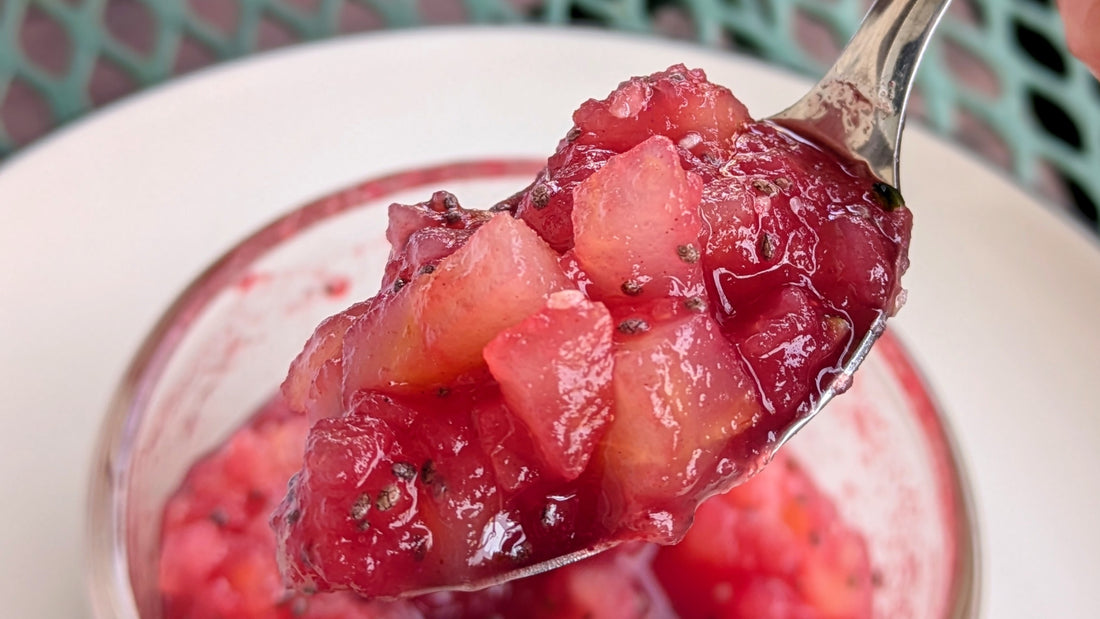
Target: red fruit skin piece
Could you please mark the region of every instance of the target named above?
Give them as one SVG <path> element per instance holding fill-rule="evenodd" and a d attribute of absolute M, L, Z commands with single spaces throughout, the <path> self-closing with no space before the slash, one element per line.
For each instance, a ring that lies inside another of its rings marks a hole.
<path fill-rule="evenodd" d="M 900 278 L 908 266 L 907 255 L 912 219 L 909 209 L 886 207 L 870 174 L 767 122 L 751 122 L 717 166 L 700 162 L 690 167 L 704 179 L 705 186 L 701 206 L 706 231 L 702 263 L 711 297 L 717 300 L 718 318 L 722 323 L 743 311 L 745 304 L 784 285 L 795 284 L 810 290 L 831 312 L 844 315 L 851 323 L 854 332 L 861 334 L 882 314 L 894 314 L 899 304 Z"/>
<path fill-rule="evenodd" d="M 285 491 L 286 480 L 302 466 L 302 450 L 308 429 L 306 418 L 287 409 L 277 397 L 244 426 L 238 429 L 220 448 L 194 465 L 182 484 L 166 504 L 163 520 L 159 578 L 163 616 L 167 619 L 210 617 L 272 619 L 423 619 L 407 601 L 383 606 L 346 593 L 318 596 L 296 594 L 286 589 L 276 564 L 275 535 L 267 523 L 269 515 Z"/>
<path fill-rule="evenodd" d="M 572 215 L 575 240 L 573 251 L 579 266 L 593 282 L 588 291 L 593 298 L 616 304 L 637 303 L 670 296 L 687 297 L 703 294 L 702 274 L 696 265 L 700 257 L 699 239 L 701 228 L 698 206 L 702 188 L 700 177 L 682 169 L 676 148 L 668 138 L 657 135 L 614 158 L 575 188 Z"/>
<path fill-rule="evenodd" d="M 424 396 L 436 400 L 435 411 L 423 401 L 412 403 L 419 413 L 400 437 L 420 465 L 416 479 L 421 511 L 432 532 L 432 544 L 416 572 L 405 574 L 403 584 L 394 583 L 385 595 L 395 595 L 418 588 L 435 588 L 454 585 L 456 578 L 471 579 L 503 564 L 511 564 L 528 552 L 522 530 L 516 524 L 493 472 L 493 465 L 478 440 L 470 411 L 478 407 L 480 401 L 498 399 L 498 392 L 490 387 L 481 387 L 469 392 L 456 392 L 443 396 Z M 368 588 L 362 592 L 369 595 L 373 592 Z"/>
<path fill-rule="evenodd" d="M 902 236 L 901 232 L 890 231 L 891 226 L 877 227 L 876 217 L 864 217 L 846 213 L 822 224 L 818 231 L 818 242 L 816 254 L 818 267 L 814 283 L 826 290 L 832 291 L 837 307 L 863 313 L 864 308 L 884 308 L 889 315 L 895 314 L 901 304 L 898 298 L 900 291 L 899 277 L 908 266 L 907 250 L 894 257 L 892 247 L 902 241 L 883 236 L 890 233 Z M 909 237 L 905 232 L 906 246 Z"/>
<path fill-rule="evenodd" d="M 610 419 L 612 363 L 612 323 L 610 313 L 602 304 L 591 302 L 578 290 L 552 293 L 543 309 L 517 325 L 498 334 L 483 350 L 492 375 L 497 381 L 509 410 L 525 425 L 542 457 L 545 473 L 567 480 L 575 479 L 583 472 Z"/>
<path fill-rule="evenodd" d="M 395 396 L 362 391 L 342 418 L 321 420 L 310 430 L 304 465 L 272 519 L 283 573 L 294 590 L 320 591 L 343 587 L 372 598 L 392 598 L 412 592 L 459 585 L 509 566 L 520 566 L 532 550 L 517 508 L 506 504 L 490 458 L 476 434 L 470 412 L 501 396 L 493 387 L 481 387 L 442 394 Z"/>
<path fill-rule="evenodd" d="M 564 252 L 573 247 L 573 226 L 571 216 L 574 187 L 602 166 L 616 152 L 603 148 L 566 142 L 549 158 L 547 169 L 540 173 L 531 187 L 523 194 L 518 203 L 516 214 L 529 225 L 557 251 Z"/>
<path fill-rule="evenodd" d="M 549 294 L 573 286 L 558 266 L 558 256 L 521 221 L 501 213 L 480 227 L 465 245 L 397 291 L 389 293 L 349 327 L 343 342 L 343 394 L 345 402 L 360 390 L 380 390 L 394 392 L 421 392 L 447 386 L 466 374 L 485 368 L 481 350 L 495 335 L 540 308 Z"/>

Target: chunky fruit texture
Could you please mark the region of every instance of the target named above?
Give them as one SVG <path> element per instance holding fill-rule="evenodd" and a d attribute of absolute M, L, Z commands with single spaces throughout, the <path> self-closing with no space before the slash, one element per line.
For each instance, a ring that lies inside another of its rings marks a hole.
<path fill-rule="evenodd" d="M 275 539 L 266 518 L 278 502 L 287 477 L 300 467 L 308 422 L 276 399 L 217 450 L 196 463 L 166 506 L 159 569 L 163 618 L 220 617 L 224 619 L 514 619 L 653 619 L 674 617 L 728 619 L 859 619 L 870 617 L 874 581 L 863 539 L 840 520 L 836 510 L 793 459 L 782 456 L 760 475 L 724 495 L 714 497 L 699 507 L 694 526 L 677 546 L 627 544 L 560 569 L 475 592 L 441 592 L 404 600 L 373 602 L 345 592 L 308 594 L 285 589 L 275 561 Z"/>
<path fill-rule="evenodd" d="M 291 409 L 313 422 L 304 465 L 273 518 L 284 576 L 299 590 L 351 589 L 367 597 L 395 597 L 439 588 L 460 588 L 540 562 L 638 539 L 672 544 L 684 536 L 700 501 L 747 479 L 768 461 L 780 431 L 808 412 L 823 385 L 875 319 L 896 311 L 911 222 L 909 211 L 867 173 L 773 124 L 753 121 L 729 91 L 706 81 L 702 72 L 679 67 L 626 82 L 605 100 L 585 102 L 574 115 L 574 126 L 530 188 L 489 211 L 466 210 L 445 192 L 420 205 L 390 207 L 391 255 L 380 295 L 324 322 L 291 367 L 283 390 Z"/>

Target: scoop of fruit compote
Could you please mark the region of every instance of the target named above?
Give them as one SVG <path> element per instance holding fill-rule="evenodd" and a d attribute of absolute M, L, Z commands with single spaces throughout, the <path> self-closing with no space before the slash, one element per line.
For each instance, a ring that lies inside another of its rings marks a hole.
<path fill-rule="evenodd" d="M 526 573 L 523 568 L 560 564 L 630 540 L 674 543 L 685 535 L 699 502 L 748 478 L 771 458 L 781 430 L 808 413 L 822 386 L 874 320 L 898 307 L 911 223 L 910 212 L 868 172 L 768 122 L 755 122 L 727 89 L 708 83 L 703 73 L 679 67 L 624 83 L 605 100 L 585 102 L 574 114 L 574 126 L 530 188 L 487 211 L 466 210 L 443 191 L 422 204 L 391 206 L 388 238 L 393 247 L 380 294 L 322 322 L 291 368 L 283 388 L 289 407 L 312 422 L 303 466 L 273 517 L 284 577 L 300 591 L 349 589 L 368 597 L 394 597 L 443 588 L 470 588 Z"/>

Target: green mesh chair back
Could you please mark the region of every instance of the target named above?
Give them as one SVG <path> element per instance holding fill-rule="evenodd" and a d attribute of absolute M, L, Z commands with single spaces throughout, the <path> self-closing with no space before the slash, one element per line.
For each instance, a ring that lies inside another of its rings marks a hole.
<path fill-rule="evenodd" d="M 695 40 L 710 46 L 738 49 L 815 77 L 821 73 L 857 26 L 867 0 L 0 0 L 0 157 L 10 155 L 49 130 L 125 94 L 197 68 L 264 49 L 351 32 L 457 22 L 496 23 L 539 21 L 557 24 L 580 23 Z M 917 78 L 918 95 L 911 109 L 927 126 L 966 145 L 1014 175 L 1024 185 L 1065 205 L 1096 226 L 1100 189 L 1100 86 L 1084 67 L 1066 52 L 1062 27 L 1051 0 L 955 0 Z"/>

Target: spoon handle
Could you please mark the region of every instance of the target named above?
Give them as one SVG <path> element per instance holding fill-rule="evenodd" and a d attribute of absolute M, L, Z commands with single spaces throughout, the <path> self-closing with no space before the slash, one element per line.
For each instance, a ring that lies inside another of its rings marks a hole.
<path fill-rule="evenodd" d="M 873 173 L 883 181 L 898 187 L 898 151 L 906 108 L 914 76 L 931 34 L 951 0 L 875 0 L 857 31 L 827 74 L 798 102 L 771 118 L 802 132 L 806 132 L 839 150 L 867 163 Z"/>

